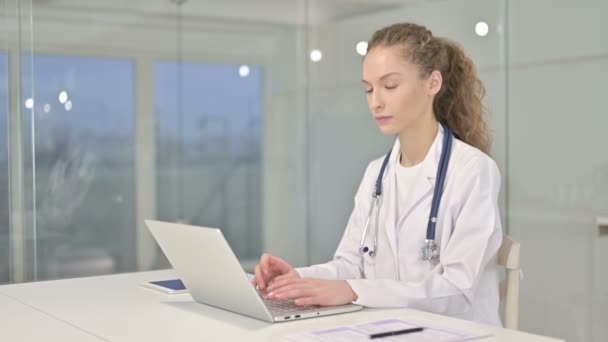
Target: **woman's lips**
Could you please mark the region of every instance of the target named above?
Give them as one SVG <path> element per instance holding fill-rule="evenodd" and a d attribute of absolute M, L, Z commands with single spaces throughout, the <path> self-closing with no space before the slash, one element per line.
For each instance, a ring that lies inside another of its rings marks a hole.
<path fill-rule="evenodd" d="M 390 116 L 376 116 L 375 119 L 377 123 L 382 124 L 383 124 L 389 121 L 389 120 L 393 118 Z"/>

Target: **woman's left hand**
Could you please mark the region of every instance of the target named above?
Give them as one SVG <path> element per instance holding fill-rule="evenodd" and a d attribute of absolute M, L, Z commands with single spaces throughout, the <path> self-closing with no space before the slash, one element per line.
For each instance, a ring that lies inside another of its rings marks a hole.
<path fill-rule="evenodd" d="M 272 284 L 268 289 L 268 294 L 267 298 L 274 299 L 293 299 L 296 305 L 309 305 L 328 306 L 348 304 L 354 301 L 358 298 L 357 294 L 353 291 L 347 281 L 343 280 L 327 280 L 308 278 L 291 278 L 278 281 Z"/>

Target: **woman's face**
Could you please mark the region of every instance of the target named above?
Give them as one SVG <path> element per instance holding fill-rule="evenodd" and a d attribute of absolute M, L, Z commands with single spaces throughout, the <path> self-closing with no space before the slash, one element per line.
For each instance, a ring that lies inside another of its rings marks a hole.
<path fill-rule="evenodd" d="M 432 79 L 437 77 L 438 72 L 434 72 L 427 78 L 421 77 L 420 70 L 418 66 L 406 60 L 403 56 L 402 46 L 376 46 L 370 50 L 363 61 L 362 74 L 369 108 L 381 131 L 385 134 L 398 134 L 405 131 L 426 115 L 432 115 L 432 105 L 433 97 L 439 89 L 434 89 Z M 441 83 L 439 74 L 439 88 Z"/>

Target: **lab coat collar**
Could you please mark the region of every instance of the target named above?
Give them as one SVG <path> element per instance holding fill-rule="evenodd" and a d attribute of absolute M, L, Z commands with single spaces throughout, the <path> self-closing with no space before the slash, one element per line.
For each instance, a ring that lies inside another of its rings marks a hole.
<path fill-rule="evenodd" d="M 433 185 L 437 174 L 437 169 L 440 160 L 444 130 L 442 125 L 438 123 L 438 131 L 431 147 L 422 163 L 420 174 L 430 180 Z M 397 136 L 391 152 L 391 156 L 385 173 L 382 179 L 386 180 L 389 174 L 394 174 L 395 168 L 399 162 L 400 150 L 400 142 Z"/>

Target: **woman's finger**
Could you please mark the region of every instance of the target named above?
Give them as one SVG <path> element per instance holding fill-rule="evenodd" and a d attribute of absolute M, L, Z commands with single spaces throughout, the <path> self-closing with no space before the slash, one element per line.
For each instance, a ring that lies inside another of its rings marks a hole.
<path fill-rule="evenodd" d="M 308 284 L 304 283 L 295 283 L 287 285 L 286 285 L 279 288 L 272 288 L 274 289 L 268 292 L 275 294 L 280 294 L 290 290 L 297 289 L 311 288 L 312 287 Z"/>
<path fill-rule="evenodd" d="M 298 298 L 294 300 L 294 303 L 299 306 L 305 306 L 320 305 L 318 297 L 310 296 L 311 297 L 306 297 Z"/>
<path fill-rule="evenodd" d="M 305 297 L 309 297 L 313 295 L 315 291 L 311 287 L 304 285 L 300 285 L 296 286 L 291 286 L 283 288 L 280 292 L 272 292 L 271 297 L 269 298 L 286 299 L 295 299 Z"/>
<path fill-rule="evenodd" d="M 294 284 L 303 283 L 307 283 L 309 279 L 305 278 L 285 277 L 278 279 L 281 277 L 277 277 L 270 283 L 272 284 L 268 287 L 270 291 L 275 291 L 280 288 Z"/>
<path fill-rule="evenodd" d="M 255 287 L 256 285 L 258 289 L 263 290 L 266 286 L 264 277 L 263 277 L 261 269 L 259 263 L 257 266 L 256 264 L 255 271 L 254 279 L 253 281 Z"/>

